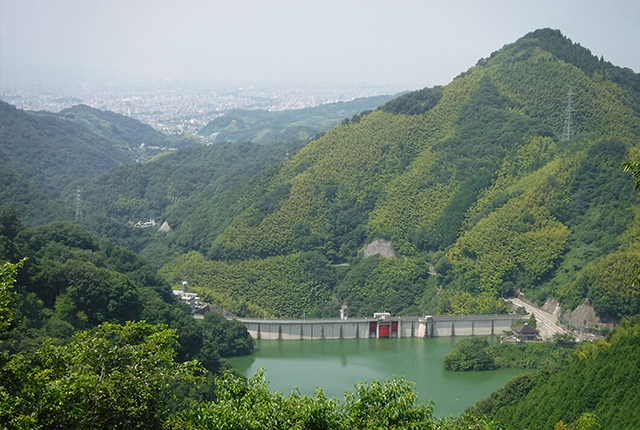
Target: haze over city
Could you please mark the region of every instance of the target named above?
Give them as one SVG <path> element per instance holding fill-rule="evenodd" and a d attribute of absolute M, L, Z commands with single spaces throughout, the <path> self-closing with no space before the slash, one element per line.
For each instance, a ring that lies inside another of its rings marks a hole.
<path fill-rule="evenodd" d="M 528 3 L 505 1 L 476 2 L 472 1 L 439 2 L 417 1 L 323 1 L 301 2 L 288 0 L 223 2 L 187 1 L 95 1 L 69 0 L 47 1 L 36 0 L 16 1 L 0 0 L 0 85 L 37 79 L 54 83 L 70 80 L 79 84 L 85 79 L 141 78 L 272 83 L 351 85 L 355 84 L 390 85 L 411 89 L 448 83 L 455 76 L 495 49 L 537 28 L 548 27 L 561 29 L 565 35 L 590 48 L 594 54 L 625 67 L 640 71 L 640 54 L 637 44 L 640 34 L 636 21 L 640 13 L 640 4 L 634 0 L 602 1 L 541 1 Z"/>

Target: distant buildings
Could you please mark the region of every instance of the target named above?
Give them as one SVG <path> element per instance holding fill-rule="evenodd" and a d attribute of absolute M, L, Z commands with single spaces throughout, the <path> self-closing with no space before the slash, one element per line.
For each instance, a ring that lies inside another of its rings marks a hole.
<path fill-rule="evenodd" d="M 130 220 L 129 224 L 137 228 L 146 228 L 154 226 L 156 226 L 156 223 L 154 219 L 149 220 L 151 221 L 139 221 L 134 224 Z"/>
<path fill-rule="evenodd" d="M 206 307 L 200 300 L 198 293 L 189 293 L 187 290 L 187 281 L 183 281 L 183 290 L 172 290 L 174 295 L 175 296 L 184 302 L 188 304 L 191 308 L 192 313 L 195 313 L 200 310 Z"/>
<path fill-rule="evenodd" d="M 518 343 L 536 341 L 541 341 L 538 330 L 534 327 L 525 322 L 524 324 L 512 327 L 512 332 L 507 332 L 501 336 L 501 343 Z"/>

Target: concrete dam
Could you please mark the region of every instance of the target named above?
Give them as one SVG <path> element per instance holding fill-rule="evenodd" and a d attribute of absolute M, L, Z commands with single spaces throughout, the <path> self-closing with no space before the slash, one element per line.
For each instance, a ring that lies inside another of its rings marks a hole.
<path fill-rule="evenodd" d="M 266 319 L 238 318 L 246 327 L 251 336 L 255 339 L 268 340 L 314 340 L 376 338 L 393 338 L 416 337 L 421 338 L 463 336 L 479 336 L 500 335 L 506 331 L 510 331 L 514 322 L 528 317 L 528 315 L 514 314 L 455 316 L 394 317 L 387 313 L 382 314 L 374 314 L 374 318 L 322 319 Z"/>

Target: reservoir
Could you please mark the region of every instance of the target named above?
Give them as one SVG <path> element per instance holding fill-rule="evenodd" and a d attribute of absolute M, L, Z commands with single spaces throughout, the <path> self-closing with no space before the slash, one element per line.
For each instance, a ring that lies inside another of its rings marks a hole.
<path fill-rule="evenodd" d="M 334 397 L 342 400 L 345 391 L 353 392 L 356 381 L 370 382 L 375 379 L 382 381 L 395 375 L 402 376 L 415 383 L 420 399 L 427 401 L 431 398 L 435 403 L 435 415 L 457 415 L 505 384 L 511 378 L 528 370 L 520 369 L 502 369 L 493 371 L 469 372 L 444 371 L 441 359 L 465 337 L 441 337 L 437 338 L 366 339 L 348 339 L 317 341 L 287 341 L 256 340 L 256 352 L 248 356 L 236 357 L 229 360 L 237 370 L 247 377 L 253 376 L 258 368 L 264 367 L 271 391 L 281 391 L 287 396 L 295 385 L 303 395 L 313 395 L 317 386 L 322 387 L 328 397 Z"/>

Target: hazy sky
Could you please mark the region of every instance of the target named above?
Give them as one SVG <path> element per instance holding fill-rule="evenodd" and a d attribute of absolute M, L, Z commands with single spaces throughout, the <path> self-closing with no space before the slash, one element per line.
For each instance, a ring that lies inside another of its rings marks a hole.
<path fill-rule="evenodd" d="M 545 27 L 558 28 L 568 37 L 615 64 L 640 71 L 640 0 L 593 1 L 589 0 L 480 1 L 282 0 L 227 0 L 223 1 L 185 0 L 0 0 L 0 69 L 5 76 L 26 70 L 46 74 L 53 70 L 65 73 L 78 70 L 137 77 L 221 80 L 275 81 L 282 82 L 399 84 L 412 88 L 445 83 L 493 51 L 535 29 Z"/>

